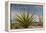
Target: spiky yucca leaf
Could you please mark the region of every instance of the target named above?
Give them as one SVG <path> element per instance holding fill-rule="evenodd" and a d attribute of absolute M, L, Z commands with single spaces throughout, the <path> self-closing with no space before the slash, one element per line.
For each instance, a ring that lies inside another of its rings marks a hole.
<path fill-rule="evenodd" d="M 27 16 L 24 12 L 23 14 L 20 15 L 22 16 L 17 15 L 16 19 L 17 23 L 18 21 L 20 25 L 25 28 L 28 28 L 28 26 L 32 25 L 34 21 L 33 20 L 33 15 L 29 16 L 29 13 L 27 13 Z"/>

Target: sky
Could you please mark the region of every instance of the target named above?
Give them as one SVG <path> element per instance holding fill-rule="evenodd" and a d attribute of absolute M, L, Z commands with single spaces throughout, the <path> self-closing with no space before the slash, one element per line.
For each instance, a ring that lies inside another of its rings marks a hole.
<path fill-rule="evenodd" d="M 10 4 L 10 9 L 11 15 L 11 19 L 15 19 L 14 18 L 18 12 L 18 14 L 21 12 L 29 12 L 29 13 L 34 15 L 38 17 L 36 18 L 37 20 L 39 15 L 42 16 L 43 16 L 43 6 L 41 5 L 35 5 L 29 4 L 31 5 L 27 4 Z"/>

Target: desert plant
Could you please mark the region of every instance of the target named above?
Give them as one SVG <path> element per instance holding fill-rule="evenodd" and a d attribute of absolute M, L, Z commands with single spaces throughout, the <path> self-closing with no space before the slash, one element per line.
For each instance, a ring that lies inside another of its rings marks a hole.
<path fill-rule="evenodd" d="M 20 25 L 21 26 L 25 28 L 29 28 L 27 27 L 34 24 L 33 18 L 33 15 L 30 16 L 29 13 L 25 14 L 27 13 L 23 13 L 19 15 L 17 15 L 16 20 Z"/>
<path fill-rule="evenodd" d="M 43 26 L 43 16 L 42 19 L 39 15 L 39 24 L 37 25 L 42 26 Z"/>
<path fill-rule="evenodd" d="M 11 24 L 10 27 L 11 29 L 15 29 L 15 23 L 9 23 Z"/>

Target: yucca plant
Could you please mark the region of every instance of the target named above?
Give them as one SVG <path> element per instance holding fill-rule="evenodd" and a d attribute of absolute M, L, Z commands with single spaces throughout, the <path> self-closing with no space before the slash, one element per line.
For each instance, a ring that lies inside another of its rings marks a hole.
<path fill-rule="evenodd" d="M 30 16 L 29 13 L 25 14 L 27 13 L 23 13 L 19 15 L 17 15 L 16 20 L 20 25 L 21 26 L 25 28 L 29 28 L 27 27 L 34 24 L 33 18 L 33 15 Z"/>
<path fill-rule="evenodd" d="M 15 23 L 11 23 L 10 27 L 11 29 L 15 29 Z"/>
<path fill-rule="evenodd" d="M 39 15 L 39 26 L 43 26 L 43 16 L 41 19 Z"/>

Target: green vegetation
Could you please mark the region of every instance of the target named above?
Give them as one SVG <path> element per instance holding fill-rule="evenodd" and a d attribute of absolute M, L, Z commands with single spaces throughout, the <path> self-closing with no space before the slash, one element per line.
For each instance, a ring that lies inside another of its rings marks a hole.
<path fill-rule="evenodd" d="M 16 15 L 16 19 L 15 23 L 11 23 L 11 29 L 15 29 L 22 28 L 28 28 L 30 26 L 43 26 L 43 21 L 41 21 L 40 17 L 39 20 L 39 24 L 37 21 L 37 24 L 33 17 L 33 15 L 30 16 L 29 13 L 23 13 L 19 15 Z"/>
<path fill-rule="evenodd" d="M 38 26 L 43 26 L 43 16 L 41 19 L 39 15 L 39 22 Z"/>
<path fill-rule="evenodd" d="M 29 28 L 27 27 L 31 25 L 34 23 L 33 19 L 33 15 L 29 16 L 29 13 L 27 13 L 27 16 L 24 12 L 23 14 L 20 15 L 22 16 L 17 15 L 16 20 L 20 25 L 21 26 L 25 28 Z"/>

